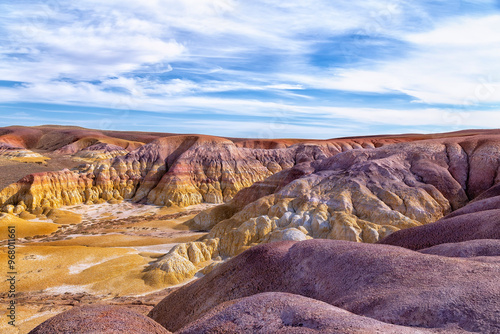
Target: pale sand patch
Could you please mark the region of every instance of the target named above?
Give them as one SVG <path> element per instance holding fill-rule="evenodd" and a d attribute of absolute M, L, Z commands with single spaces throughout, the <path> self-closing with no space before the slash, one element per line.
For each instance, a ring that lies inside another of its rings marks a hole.
<path fill-rule="evenodd" d="M 166 244 L 187 242 L 194 241 L 200 238 L 204 234 L 193 234 L 183 235 L 171 238 L 164 238 L 115 234 L 110 235 L 101 235 L 83 236 L 65 240 L 60 240 L 41 243 L 46 246 L 71 246 L 75 245 L 77 246 L 100 247 L 121 247 L 144 246 L 159 245 Z M 35 246 L 41 244 L 30 243 L 29 246 Z"/>
<path fill-rule="evenodd" d="M 188 211 L 193 210 L 205 210 L 214 206 L 216 206 L 220 204 L 201 203 L 203 204 L 198 204 L 185 207 L 180 207 L 175 205 L 171 206 L 165 206 L 160 208 L 157 213 L 160 215 L 166 215 L 179 213 Z"/>
<path fill-rule="evenodd" d="M 185 230 L 189 230 L 189 227 L 183 224 L 187 221 L 195 217 L 197 215 L 193 214 L 192 215 L 188 215 L 180 217 L 180 218 L 164 220 L 156 220 L 146 221 L 130 224 L 129 226 L 154 228 L 163 229 Z"/>
<path fill-rule="evenodd" d="M 53 287 L 43 290 L 43 292 L 54 295 L 59 295 L 67 293 L 74 293 L 72 294 L 89 292 L 90 287 L 81 285 L 70 285 L 64 284 L 62 285 Z"/>
<path fill-rule="evenodd" d="M 137 204 L 130 201 L 125 201 L 115 204 L 105 203 L 99 204 L 85 205 L 81 204 L 72 206 L 67 206 L 60 208 L 64 210 L 73 212 L 82 216 L 82 222 L 88 222 L 93 220 L 110 219 L 117 220 L 132 217 L 144 216 L 161 215 L 173 214 L 193 210 L 205 210 L 212 207 L 217 206 L 217 204 L 202 204 L 194 205 L 182 208 L 176 207 L 162 207 L 154 205 Z"/>
<path fill-rule="evenodd" d="M 116 232 L 113 232 L 109 233 L 102 233 L 89 235 L 87 234 L 70 234 L 63 236 L 66 238 L 73 239 L 83 237 L 98 237 L 114 235 L 123 235 L 120 233 Z M 50 245 L 46 242 L 44 242 L 44 245 Z"/>
<path fill-rule="evenodd" d="M 4 213 L 0 213 L 0 240 L 8 239 L 8 226 L 15 226 L 16 238 L 20 238 L 31 237 L 37 235 L 47 235 L 52 233 L 56 231 L 59 227 L 59 225 L 53 223 L 45 222 L 37 222 L 29 221 L 22 219 L 10 214 Z"/>
<path fill-rule="evenodd" d="M 75 264 L 68 267 L 69 273 L 71 275 L 79 274 L 85 270 L 90 268 L 101 264 L 119 257 L 121 256 L 117 256 L 115 257 L 108 258 L 98 261 L 84 262 Z M 70 292 L 72 291 L 67 291 Z"/>
<path fill-rule="evenodd" d="M 47 213 L 46 217 L 54 222 L 54 223 L 63 225 L 64 224 L 74 225 L 82 222 L 82 216 L 79 214 L 70 211 L 58 209 L 52 209 Z"/>
<path fill-rule="evenodd" d="M 125 264 L 133 263 L 139 265 L 148 261 L 144 257 L 137 255 L 129 255 L 132 249 L 116 248 L 107 248 L 72 246 L 26 246 L 24 247 L 18 247 L 16 252 L 17 287 L 17 292 L 37 291 L 62 285 L 76 285 L 80 286 L 94 283 L 113 276 L 126 274 L 125 268 L 121 272 L 119 268 L 106 272 L 106 268 L 101 265 L 111 261 L 122 259 Z M 99 263 L 101 271 L 94 271 L 91 275 L 86 273 L 94 267 L 87 268 L 78 274 L 69 275 L 69 268 L 83 262 L 94 262 Z M 5 263 L 7 258 L 7 247 L 0 247 L 0 263 Z M 5 291 L 6 286 L 4 281 L 1 285 L 0 291 Z M 133 262 L 130 256 L 133 256 Z"/>
<path fill-rule="evenodd" d="M 42 256 L 42 255 L 31 254 L 24 257 L 23 260 L 33 260 L 38 261 L 45 260 L 49 258 L 49 256 L 47 255 Z M 17 247 L 24 247 L 24 245 L 17 245 Z"/>
<path fill-rule="evenodd" d="M 140 246 L 130 247 L 140 253 L 164 254 L 168 253 L 171 249 L 177 245 L 179 244 L 177 243 L 173 243 L 169 244 L 164 244 L 149 246 Z"/>
<path fill-rule="evenodd" d="M 34 219 L 27 219 L 27 221 L 35 223 L 41 222 L 44 223 L 50 222 L 51 223 L 55 223 L 51 220 L 50 220 L 45 217 L 38 217 Z"/>
<path fill-rule="evenodd" d="M 81 215 L 84 222 L 103 219 L 120 219 L 137 216 L 153 215 L 157 213 L 160 207 L 152 205 L 146 205 L 133 203 L 129 201 L 125 201 L 116 204 L 104 203 L 100 204 L 68 206 L 61 208 Z"/>

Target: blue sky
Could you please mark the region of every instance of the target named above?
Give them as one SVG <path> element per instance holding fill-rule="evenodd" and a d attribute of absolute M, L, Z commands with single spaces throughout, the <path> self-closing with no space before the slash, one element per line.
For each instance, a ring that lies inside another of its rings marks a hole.
<path fill-rule="evenodd" d="M 500 6 L 499 1 L 465 0 L 432 1 L 372 0 L 345 1 L 309 0 L 296 1 L 180 0 L 148 0 L 10 1 L 0 0 L 0 126 L 12 125 L 67 124 L 92 128 L 210 134 L 223 136 L 273 138 L 284 137 L 323 138 L 387 133 L 438 132 L 472 128 L 500 128 Z"/>

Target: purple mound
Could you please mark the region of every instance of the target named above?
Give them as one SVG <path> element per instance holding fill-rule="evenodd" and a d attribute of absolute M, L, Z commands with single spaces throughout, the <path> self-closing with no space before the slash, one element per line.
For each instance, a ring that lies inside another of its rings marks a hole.
<path fill-rule="evenodd" d="M 218 267 L 206 276 L 177 290 L 165 298 L 148 315 L 171 331 L 175 331 L 201 317 L 213 308 L 224 302 L 264 292 L 287 292 L 315 299 L 360 315 L 403 326 L 439 328 L 455 324 L 468 331 L 492 332 L 500 331 L 500 285 L 498 281 L 500 265 L 423 254 L 398 247 L 329 240 L 310 240 L 301 242 L 284 242 L 268 244 L 254 247 Z"/>
<path fill-rule="evenodd" d="M 55 334 L 59 333 L 116 334 L 122 333 L 133 334 L 142 334 L 146 333 L 157 334 L 165 334 L 170 333 L 157 323 L 150 319 L 127 308 L 104 305 L 88 305 L 81 307 L 75 307 L 70 310 L 57 315 L 47 320 L 28 333 L 31 334 Z"/>
<path fill-rule="evenodd" d="M 414 250 L 419 250 L 446 243 L 455 243 L 479 239 L 500 239 L 500 208 L 493 210 L 489 210 L 462 214 L 444 218 L 434 223 L 398 231 L 379 241 L 380 244 L 384 244 L 398 246 Z"/>
<path fill-rule="evenodd" d="M 450 243 L 437 245 L 432 247 L 420 250 L 419 252 L 426 254 L 438 255 L 448 257 L 459 257 L 463 258 L 484 257 L 500 257 L 500 240 L 482 239 L 478 240 L 474 240 L 457 243 Z"/>
<path fill-rule="evenodd" d="M 405 327 L 388 324 L 369 318 L 356 315 L 323 302 L 297 295 L 285 293 L 271 293 L 259 294 L 244 298 L 230 301 L 221 304 L 210 311 L 201 318 L 191 323 L 177 332 L 177 334 L 239 333 L 276 333 L 311 334 L 318 333 L 341 334 L 355 334 L 383 333 L 404 334 L 435 333 L 439 331 Z M 455 328 L 455 333 L 460 333 L 461 331 Z"/>

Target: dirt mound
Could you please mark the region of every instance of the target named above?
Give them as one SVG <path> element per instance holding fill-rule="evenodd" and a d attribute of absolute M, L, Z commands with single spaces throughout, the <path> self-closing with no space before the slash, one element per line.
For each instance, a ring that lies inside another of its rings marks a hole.
<path fill-rule="evenodd" d="M 420 250 L 420 253 L 437 255 L 449 257 L 458 257 L 469 258 L 481 256 L 500 256 L 500 240 L 484 239 L 477 240 L 474 240 L 456 243 L 449 243 L 437 245 L 432 247 Z"/>
<path fill-rule="evenodd" d="M 270 292 L 256 295 L 223 303 L 216 307 L 201 318 L 188 325 L 177 332 L 179 334 L 228 333 L 287 333 L 300 334 L 304 333 L 355 334 L 383 333 L 404 334 L 437 333 L 433 330 L 420 329 L 391 325 L 370 318 L 359 316 L 317 300 L 297 295 L 285 293 L 274 293 Z"/>
<path fill-rule="evenodd" d="M 310 240 L 301 242 L 281 242 L 254 247 L 231 260 L 218 266 L 208 275 L 174 292 L 157 305 L 148 315 L 173 332 L 199 318 L 218 305 L 224 302 L 264 292 L 287 292 L 319 300 L 357 314 L 388 323 L 405 326 L 438 328 L 457 323 L 463 329 L 471 331 L 492 332 L 500 330 L 500 319 L 497 312 L 500 307 L 500 287 L 496 281 L 500 272 L 500 265 L 423 254 L 397 247 L 328 240 Z"/>
<path fill-rule="evenodd" d="M 45 334 L 68 333 L 83 333 L 92 334 L 96 333 L 105 334 L 120 334 L 124 333 L 137 334 L 151 333 L 152 334 L 165 334 L 169 332 L 159 325 L 150 319 L 131 310 L 123 307 L 110 306 L 106 305 L 88 305 L 90 306 L 77 307 L 62 313 L 44 322 L 31 331 L 30 334 Z"/>
<path fill-rule="evenodd" d="M 470 240 L 483 239 L 500 239 L 500 209 L 495 209 L 464 214 L 455 216 L 447 217 L 431 224 L 398 231 L 379 241 L 378 243 L 398 246 L 414 250 L 419 250 L 442 244 L 451 243 L 457 243 Z"/>

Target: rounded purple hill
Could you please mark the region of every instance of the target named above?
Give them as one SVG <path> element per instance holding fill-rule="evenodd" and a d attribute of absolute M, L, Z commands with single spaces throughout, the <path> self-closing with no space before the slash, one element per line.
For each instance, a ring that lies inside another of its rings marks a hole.
<path fill-rule="evenodd" d="M 323 333 L 336 334 L 367 334 L 376 333 L 399 334 L 421 334 L 442 332 L 429 329 L 419 329 L 388 324 L 369 318 L 356 315 L 342 309 L 317 300 L 293 294 L 273 292 L 268 292 L 226 302 L 221 304 L 210 311 L 201 318 L 191 323 L 177 332 L 179 334 L 237 333 L 251 333 L 262 334 L 266 333 L 315 334 Z M 455 328 L 455 333 L 463 332 Z"/>
<path fill-rule="evenodd" d="M 379 241 L 380 244 L 384 244 L 398 246 L 414 250 L 419 250 L 446 243 L 457 243 L 470 240 L 485 239 L 500 239 L 500 209 L 482 211 L 467 213 L 446 217 L 434 223 L 398 231 Z"/>
<path fill-rule="evenodd" d="M 359 315 L 369 317 L 386 323 L 413 327 L 441 329 L 452 325 L 468 331 L 485 332 L 500 332 L 500 285 L 497 280 L 500 275 L 500 265 L 424 254 L 398 247 L 331 240 L 310 240 L 301 242 L 278 242 L 254 247 L 214 269 L 210 274 L 172 293 L 163 300 L 148 315 L 170 330 L 175 331 L 200 318 L 216 306 L 225 302 L 265 292 L 285 292 L 300 295 L 321 301 Z"/>
<path fill-rule="evenodd" d="M 500 240 L 496 239 L 481 239 L 477 240 L 473 240 L 456 243 L 449 243 L 437 245 L 432 247 L 420 250 L 419 252 L 426 254 L 430 254 L 451 257 L 471 258 L 482 257 L 500 257 Z"/>
<path fill-rule="evenodd" d="M 93 334 L 97 333 L 102 334 L 119 334 L 123 333 L 132 334 L 142 334 L 146 333 L 157 334 L 166 334 L 171 333 L 160 325 L 149 318 L 124 307 L 111 306 L 105 305 L 86 305 L 88 306 L 76 307 L 71 309 L 45 321 L 30 332 L 29 334 L 49 334 L 70 333 Z"/>

